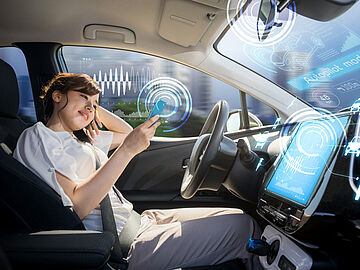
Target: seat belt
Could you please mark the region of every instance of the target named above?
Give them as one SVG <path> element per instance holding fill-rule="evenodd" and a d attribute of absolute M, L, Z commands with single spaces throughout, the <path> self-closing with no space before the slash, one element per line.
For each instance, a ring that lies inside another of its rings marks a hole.
<path fill-rule="evenodd" d="M 115 238 L 115 242 L 113 246 L 112 255 L 111 253 L 111 258 L 119 262 L 126 262 L 124 259 L 123 253 L 120 244 L 119 237 L 117 233 L 117 230 L 113 212 L 111 202 L 108 193 L 100 203 L 101 217 L 102 219 L 103 231 L 107 231 L 112 233 L 113 234 Z M 96 170 L 100 168 L 101 165 L 100 160 L 94 148 L 92 146 L 95 157 L 96 163 Z"/>
<path fill-rule="evenodd" d="M 110 199 L 108 193 L 100 203 L 100 207 L 102 219 L 103 231 L 108 231 L 112 233 L 116 239 L 111 258 L 119 262 L 126 262 L 124 258 L 128 253 L 131 245 L 140 227 L 141 223 L 141 215 L 134 210 L 132 211 L 119 235 L 117 234 L 117 230 L 113 212 Z M 91 145 L 95 156 L 96 164 L 96 170 L 100 168 L 101 165 L 99 157 L 96 152 L 95 148 Z M 116 191 L 113 187 L 115 193 L 119 196 Z"/>
<path fill-rule="evenodd" d="M 109 195 L 107 194 L 104 199 L 100 202 L 100 206 L 101 214 L 102 219 L 103 231 L 107 231 L 112 233 L 115 237 L 115 241 L 111 257 L 117 261 L 120 262 L 125 262 L 120 243 L 119 237 L 118 237 L 116 225 Z"/>

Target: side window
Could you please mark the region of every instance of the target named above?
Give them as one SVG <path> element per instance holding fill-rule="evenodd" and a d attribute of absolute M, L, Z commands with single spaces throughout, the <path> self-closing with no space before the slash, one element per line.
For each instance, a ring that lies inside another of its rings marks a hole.
<path fill-rule="evenodd" d="M 264 126 L 269 125 L 273 125 L 276 121 L 278 116 L 277 115 L 276 111 L 267 105 L 249 95 L 246 95 L 247 104 L 248 110 L 248 112 L 254 115 L 261 121 Z"/>
<path fill-rule="evenodd" d="M 66 46 L 62 48 L 62 53 L 69 72 L 76 73 L 84 73 L 89 75 L 99 84 L 103 91 L 100 95 L 100 105 L 120 116 L 134 127 L 145 121 L 156 101 L 161 99 L 167 102 L 162 114 L 161 125 L 157 130 L 156 136 L 177 137 L 189 137 L 198 135 L 208 115 L 215 104 L 222 98 L 230 104 L 230 110 L 241 109 L 240 91 L 237 89 L 201 72 L 180 64 L 161 58 L 140 53 L 112 49 Z"/>
<path fill-rule="evenodd" d="M 243 94 L 246 99 L 249 122 L 249 126 L 250 128 L 262 126 L 271 125 L 281 122 L 277 115 L 276 111 L 270 107 L 249 95 L 247 94 Z M 238 110 L 230 111 L 229 118 L 227 123 L 226 130 L 231 132 L 240 130 L 246 124 L 242 122 L 242 110 Z"/>
<path fill-rule="evenodd" d="M 36 122 L 36 116 L 34 103 L 30 81 L 28 72 L 27 65 L 25 58 L 21 50 L 15 47 L 2 47 L 0 50 L 0 59 L 8 63 L 14 70 L 17 78 L 19 90 L 19 110 L 18 115 L 24 122 L 28 123 L 32 123 Z"/>

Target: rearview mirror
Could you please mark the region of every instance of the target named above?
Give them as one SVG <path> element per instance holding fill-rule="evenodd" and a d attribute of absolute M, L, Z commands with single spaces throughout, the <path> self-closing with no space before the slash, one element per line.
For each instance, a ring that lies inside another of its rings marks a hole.
<path fill-rule="evenodd" d="M 259 41 L 264 41 L 268 36 L 273 26 L 278 27 L 282 26 L 282 23 L 279 23 L 275 22 L 276 14 L 277 12 L 281 11 L 277 6 L 276 2 L 278 2 L 279 1 L 269 0 L 261 0 L 260 7 L 257 20 L 257 32 Z M 288 4 L 289 1 L 282 1 L 287 3 Z M 284 5 L 282 5 L 282 10 L 284 7 Z"/>
<path fill-rule="evenodd" d="M 242 111 L 239 109 L 238 109 L 230 112 L 226 127 L 227 127 L 227 131 L 236 131 L 240 130 L 243 125 L 242 124 Z M 263 126 L 263 124 L 257 116 L 249 112 L 248 113 L 250 128 L 254 127 L 258 127 Z"/>

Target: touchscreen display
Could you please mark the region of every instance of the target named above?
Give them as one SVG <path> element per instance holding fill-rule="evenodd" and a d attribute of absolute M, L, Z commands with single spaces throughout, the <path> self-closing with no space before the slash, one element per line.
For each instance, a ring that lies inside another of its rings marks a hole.
<path fill-rule="evenodd" d="M 283 155 L 268 184 L 267 190 L 301 204 L 306 205 L 311 194 L 318 181 L 321 174 L 327 165 L 332 153 L 336 148 L 343 133 L 349 116 L 342 116 L 330 118 L 310 121 L 301 123 L 298 127 L 292 140 L 286 151 Z"/>

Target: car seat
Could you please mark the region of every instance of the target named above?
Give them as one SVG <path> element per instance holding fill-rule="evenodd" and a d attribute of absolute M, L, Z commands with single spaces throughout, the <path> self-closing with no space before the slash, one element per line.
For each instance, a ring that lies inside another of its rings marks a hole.
<path fill-rule="evenodd" d="M 71 208 L 63 206 L 60 196 L 44 182 L 28 169 L 10 155 L 15 148 L 17 140 L 21 133 L 27 126 L 18 116 L 19 98 L 18 86 L 15 73 L 11 67 L 5 62 L 0 59 L 0 84 L 3 88 L 0 92 L 0 141 L 1 145 L 0 150 L 0 210 L 2 214 L 2 221 L 0 224 L 0 235 L 3 236 L 16 233 L 23 233 L 27 234 L 35 232 L 53 230 L 86 230 L 78 216 Z M 238 260 L 234 260 L 220 265 L 186 268 L 187 270 L 196 269 L 211 269 L 215 270 L 226 269 L 243 269 L 243 264 Z M 126 265 L 121 265 L 119 269 L 126 269 Z"/>
<path fill-rule="evenodd" d="M 16 75 L 11 66 L 7 64 L 7 63 L 0 59 L 0 84 L 1 88 L 0 95 L 0 103 L 0 141 L 5 143 L 12 150 L 14 150 L 17 140 L 21 133 L 27 126 L 18 116 L 19 98 L 19 93 Z"/>

